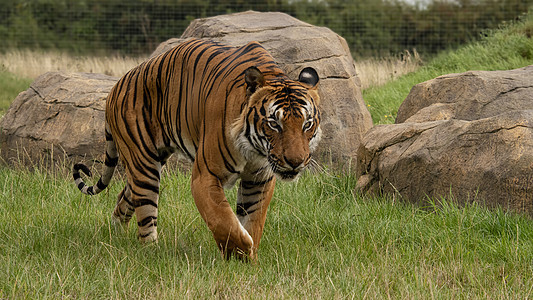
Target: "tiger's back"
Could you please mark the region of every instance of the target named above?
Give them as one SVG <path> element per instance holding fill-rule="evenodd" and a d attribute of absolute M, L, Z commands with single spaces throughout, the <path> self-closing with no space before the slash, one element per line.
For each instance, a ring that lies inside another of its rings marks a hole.
<path fill-rule="evenodd" d="M 95 186 L 85 187 L 78 170 L 87 171 L 83 165 L 74 165 L 74 178 L 81 191 L 88 194 L 96 194 L 107 186 L 119 158 L 126 168 L 127 183 L 120 194 L 113 215 L 117 221 L 127 225 L 134 212 L 137 217 L 140 238 L 144 241 L 157 240 L 157 212 L 161 168 L 172 153 L 177 153 L 194 162 L 191 187 L 195 203 L 223 253 L 230 255 L 236 252 L 253 256 L 261 237 L 267 210 L 275 183 L 275 175 L 283 179 L 294 179 L 310 160 L 310 153 L 320 138 L 317 84 L 318 76 L 314 70 L 307 68 L 303 70 L 298 81 L 291 81 L 275 63 L 272 57 L 260 44 L 253 42 L 239 48 L 229 47 L 206 41 L 193 39 L 143 63 L 129 72 L 119 80 L 108 96 L 106 106 L 106 171 Z M 226 200 L 222 187 L 231 186 L 241 178 L 236 217 Z"/>
<path fill-rule="evenodd" d="M 113 137 L 123 136 L 132 137 L 131 131 L 124 132 L 124 128 L 134 128 L 139 124 L 138 120 L 143 120 L 135 144 L 143 140 L 153 145 L 146 144 L 145 149 L 152 149 L 153 153 L 145 153 L 153 157 L 156 152 L 177 151 L 193 162 L 206 121 L 209 130 L 221 130 L 220 134 L 228 135 L 229 127 L 224 125 L 233 123 L 246 101 L 243 76 L 245 70 L 251 66 L 256 66 L 268 76 L 276 77 L 284 74 L 277 66 L 268 52 L 259 44 L 254 42 L 240 48 L 223 46 L 212 42 L 199 40 L 190 40 L 144 63 L 131 71 L 118 82 L 109 95 L 106 105 L 106 122 L 111 125 Z"/>

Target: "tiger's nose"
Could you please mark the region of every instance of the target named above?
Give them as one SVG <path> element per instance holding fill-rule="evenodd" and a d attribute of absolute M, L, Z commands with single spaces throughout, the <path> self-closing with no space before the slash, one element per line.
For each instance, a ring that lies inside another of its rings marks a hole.
<path fill-rule="evenodd" d="M 297 169 L 302 166 L 303 162 L 304 162 L 304 158 L 294 157 L 289 158 L 285 156 L 284 158 L 286 163 L 291 167 L 294 169 Z"/>

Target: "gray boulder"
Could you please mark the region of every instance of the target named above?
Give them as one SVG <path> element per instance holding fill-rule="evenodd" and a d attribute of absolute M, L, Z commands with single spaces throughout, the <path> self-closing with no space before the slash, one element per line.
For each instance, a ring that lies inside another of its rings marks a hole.
<path fill-rule="evenodd" d="M 396 123 L 411 122 L 422 122 L 431 120 L 448 119 L 452 118 L 470 121 L 497 115 L 503 112 L 515 110 L 533 109 L 533 65 L 524 68 L 508 71 L 472 71 L 464 73 L 444 75 L 414 86 L 409 94 L 398 110 Z"/>
<path fill-rule="evenodd" d="M 105 141 L 104 132 L 105 98 L 118 78 L 108 76 L 100 74 L 80 73 L 48 72 L 38 77 L 31 85 L 29 89 L 19 94 L 10 107 L 6 114 L 0 121 L 0 156 L 5 162 L 33 166 L 42 164 L 46 167 L 50 161 L 60 162 L 66 158 L 72 158 L 76 160 L 103 158 Z"/>
<path fill-rule="evenodd" d="M 429 197 L 437 198 L 444 197 L 462 203 L 475 201 L 490 207 L 500 207 L 533 215 L 533 112 L 531 90 L 526 81 L 533 76 L 533 67 L 515 70 L 491 72 L 471 72 L 443 76 L 414 87 L 398 113 L 397 124 L 376 126 L 368 132 L 358 150 L 356 173 L 359 179 L 356 189 L 374 193 L 389 193 L 413 202 L 425 201 Z"/>

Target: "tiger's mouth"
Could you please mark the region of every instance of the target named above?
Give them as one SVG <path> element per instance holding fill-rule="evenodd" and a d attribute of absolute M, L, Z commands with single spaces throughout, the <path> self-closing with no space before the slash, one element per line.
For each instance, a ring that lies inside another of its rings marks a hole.
<path fill-rule="evenodd" d="M 276 156 L 272 155 L 268 155 L 267 158 L 271 169 L 278 179 L 285 181 L 293 181 L 297 179 L 301 172 L 306 167 L 306 163 L 301 165 L 296 168 L 289 167 L 284 165 Z"/>
<path fill-rule="evenodd" d="M 296 179 L 300 173 L 301 172 L 294 170 L 290 170 L 292 171 L 287 171 L 275 172 L 280 178 L 281 180 L 286 181 L 291 181 Z"/>

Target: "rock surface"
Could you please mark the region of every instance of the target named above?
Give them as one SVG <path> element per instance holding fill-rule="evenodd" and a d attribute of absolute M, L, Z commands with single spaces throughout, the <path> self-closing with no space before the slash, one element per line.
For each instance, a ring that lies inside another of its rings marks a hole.
<path fill-rule="evenodd" d="M 194 20 L 179 39 L 171 39 L 161 44 L 151 56 L 157 55 L 177 45 L 185 39 L 193 37 L 210 39 L 230 46 L 242 46 L 251 41 L 259 41 L 271 55 L 290 78 L 297 78 L 302 68 L 309 66 L 315 68 L 320 76 L 319 91 L 321 103 L 323 139 L 314 156 L 319 161 L 324 163 L 343 164 L 352 159 L 356 156 L 357 148 L 365 132 L 372 127 L 372 120 L 363 100 L 359 81 L 349 49 L 344 39 L 327 28 L 313 26 L 298 20 L 286 14 L 274 12 L 264 13 L 250 11 L 239 13 Z"/>
<path fill-rule="evenodd" d="M 396 123 L 413 122 L 419 122 L 452 118 L 469 121 L 494 116 L 506 111 L 517 110 L 533 109 L 533 65 L 528 67 L 507 71 L 472 71 L 464 73 L 444 75 L 414 86 L 409 94 L 398 110 Z"/>
<path fill-rule="evenodd" d="M 105 98 L 118 79 L 113 77 L 99 74 L 81 73 L 50 72 L 42 75 L 33 82 L 29 89 L 19 94 L 10 107 L 6 114 L 0 122 L 0 151 L 1 157 L 5 162 L 33 166 L 51 161 L 61 161 L 66 157 L 78 160 L 85 158 L 94 159 L 103 158 L 105 141 L 104 132 Z"/>
<path fill-rule="evenodd" d="M 476 201 L 491 207 L 501 207 L 533 215 L 533 105 L 530 94 L 533 90 L 527 85 L 533 77 L 533 67 L 516 70 L 491 72 L 471 72 L 443 76 L 414 87 L 398 113 L 397 124 L 376 126 L 367 133 L 358 151 L 356 173 L 359 178 L 357 188 L 363 191 L 392 193 L 413 202 L 425 201 L 428 197 L 453 199 L 460 203 Z"/>

